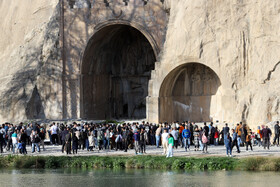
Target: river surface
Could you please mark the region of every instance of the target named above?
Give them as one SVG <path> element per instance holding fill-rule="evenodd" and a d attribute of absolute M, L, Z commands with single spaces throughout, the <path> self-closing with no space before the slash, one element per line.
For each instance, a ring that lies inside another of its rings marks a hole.
<path fill-rule="evenodd" d="M 181 187 L 188 186 L 203 186 L 201 187 L 210 186 L 245 186 L 252 187 L 265 186 L 269 187 L 276 186 L 280 187 L 280 173 L 274 172 L 249 172 L 227 171 L 199 172 L 182 172 L 150 170 L 106 170 L 60 169 L 50 170 L 46 169 L 42 170 L 28 169 L 23 169 L 19 170 L 13 169 L 8 170 L 0 170 L 0 187 L 13 186 L 26 186 L 30 187 L 37 186 L 43 187 L 44 186 L 53 187 L 58 186 L 60 187 L 65 186 L 69 187 L 76 186 L 106 186 L 104 187 L 115 186 L 127 187 L 132 186 L 139 186 L 143 187 L 150 186 L 154 187 L 158 186 L 162 187 L 167 186 L 177 186 Z"/>

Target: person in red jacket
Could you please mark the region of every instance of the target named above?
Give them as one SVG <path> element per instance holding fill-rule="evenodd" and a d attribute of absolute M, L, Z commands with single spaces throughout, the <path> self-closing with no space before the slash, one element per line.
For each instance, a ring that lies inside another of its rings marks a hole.
<path fill-rule="evenodd" d="M 214 138 L 214 145 L 217 146 L 218 146 L 219 138 L 219 131 L 216 125 L 215 129 Z"/>

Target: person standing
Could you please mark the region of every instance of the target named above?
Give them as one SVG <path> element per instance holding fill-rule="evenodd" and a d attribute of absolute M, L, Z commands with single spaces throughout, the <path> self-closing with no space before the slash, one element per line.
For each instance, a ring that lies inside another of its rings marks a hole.
<path fill-rule="evenodd" d="M 62 151 L 63 154 L 66 149 L 66 139 L 65 141 L 66 137 L 66 136 L 69 132 L 67 128 L 64 128 L 61 133 L 62 148 L 61 152 Z"/>
<path fill-rule="evenodd" d="M 21 135 L 19 141 L 21 142 L 22 146 L 22 154 L 27 154 L 26 145 L 28 141 L 29 138 L 24 129 L 21 130 Z"/>
<path fill-rule="evenodd" d="M 233 128 L 232 131 L 232 141 L 231 148 L 232 150 L 235 145 L 237 148 L 237 153 L 240 153 L 240 151 L 237 140 L 237 134 Z"/>
<path fill-rule="evenodd" d="M 194 123 L 192 122 L 190 122 L 188 126 L 188 128 L 190 131 L 190 145 L 193 145 L 194 135 L 193 137 L 194 127 Z"/>
<path fill-rule="evenodd" d="M 4 127 L 3 129 L 1 125 L 0 128 L 0 150 L 2 154 L 3 152 L 3 148 L 4 142 L 5 140 L 4 139 L 5 135 L 4 131 L 5 133 L 5 131 Z"/>
<path fill-rule="evenodd" d="M 203 150 L 203 153 L 208 153 L 207 149 L 208 147 L 207 148 L 208 144 L 207 146 L 208 140 L 208 139 L 206 135 L 206 134 L 205 130 L 202 135 Z"/>
<path fill-rule="evenodd" d="M 32 149 L 32 153 L 36 152 L 35 151 L 35 145 L 38 153 L 39 151 L 40 153 L 40 145 L 39 147 L 40 138 L 37 132 L 37 131 L 32 130 L 31 137 Z"/>
<path fill-rule="evenodd" d="M 146 142 L 148 141 L 148 137 L 147 132 L 143 129 L 141 129 L 140 138 L 139 144 L 140 143 L 141 154 L 146 153 Z"/>
<path fill-rule="evenodd" d="M 258 125 L 257 130 L 256 137 L 255 135 L 259 148 L 262 144 L 262 140 L 261 142 L 262 138 L 261 132 L 260 127 L 260 125 L 259 127 Z"/>
<path fill-rule="evenodd" d="M 90 130 L 88 133 L 88 137 L 89 149 L 87 150 L 92 151 L 93 151 L 94 143 L 94 139 L 93 134 Z"/>
<path fill-rule="evenodd" d="M 115 138 L 116 148 L 116 152 L 118 149 L 122 150 L 122 138 L 121 131 L 117 131 L 116 140 Z"/>
<path fill-rule="evenodd" d="M 248 134 L 247 125 L 245 124 L 244 123 L 241 129 L 241 139 L 244 144 L 246 142 L 246 138 Z"/>
<path fill-rule="evenodd" d="M 210 138 L 210 142 L 208 142 L 212 145 L 214 145 L 214 140 L 215 132 L 215 128 L 211 122 L 210 127 L 211 125 L 210 130 L 210 136 L 209 134 Z"/>
<path fill-rule="evenodd" d="M 7 143 L 6 150 L 9 151 L 11 150 L 9 149 L 13 149 L 12 136 L 12 135 L 14 132 L 12 125 L 11 124 L 7 132 Z"/>
<path fill-rule="evenodd" d="M 40 146 L 42 146 L 43 150 L 44 151 L 45 151 L 44 142 L 46 133 L 45 130 L 43 126 L 41 126 L 39 134 L 40 140 Z"/>
<path fill-rule="evenodd" d="M 266 149 L 267 146 L 268 150 L 269 150 L 270 143 L 269 140 L 271 133 L 270 129 L 269 129 L 267 125 L 262 131 L 261 134 L 262 132 L 263 142 L 264 149 Z"/>
<path fill-rule="evenodd" d="M 58 143 L 58 137 L 57 133 L 58 129 L 56 124 L 54 122 L 53 125 L 52 125 L 50 130 L 51 134 L 51 138 L 52 142 L 53 145 L 57 145 Z"/>
<path fill-rule="evenodd" d="M 139 145 L 140 135 L 138 127 L 136 131 L 135 131 L 133 136 L 134 140 L 135 154 L 137 155 L 140 151 Z"/>
<path fill-rule="evenodd" d="M 30 128 L 30 124 L 28 124 L 28 125 L 25 132 L 26 132 L 28 138 L 27 143 L 27 145 L 31 145 L 31 138 L 30 140 L 32 129 Z"/>
<path fill-rule="evenodd" d="M 171 133 L 174 139 L 174 146 L 177 150 L 178 144 L 178 140 L 179 134 L 178 129 L 177 131 L 175 126 L 174 129 L 173 127 Z"/>
<path fill-rule="evenodd" d="M 196 125 L 195 130 L 193 135 L 194 137 L 194 143 L 195 149 L 193 150 L 198 151 L 199 151 L 199 139 L 200 141 L 199 136 L 199 131 L 197 126 Z"/>
<path fill-rule="evenodd" d="M 191 136 L 190 130 L 189 130 L 187 125 L 186 125 L 184 130 L 182 132 L 182 137 L 184 141 L 185 150 L 186 152 L 188 148 L 190 151 L 190 134 Z"/>
<path fill-rule="evenodd" d="M 66 154 L 69 155 L 67 154 L 71 154 L 71 140 L 72 142 L 71 132 L 69 127 L 67 127 L 66 131 L 68 132 L 65 132 L 65 140 L 64 138 L 65 144 Z"/>
<path fill-rule="evenodd" d="M 78 130 L 76 131 L 72 134 L 72 148 L 73 154 L 77 154 L 77 152 L 79 144 L 79 140 L 77 136 L 77 133 L 79 136 L 79 131 Z"/>
<path fill-rule="evenodd" d="M 279 121 L 278 120 L 274 126 L 274 132 L 275 134 L 273 144 L 275 145 L 276 144 L 278 148 L 279 144 L 279 127 L 280 129 L 279 125 Z M 277 140 L 277 145 L 276 143 Z"/>
<path fill-rule="evenodd" d="M 128 146 L 128 137 L 129 131 L 127 127 L 124 127 L 122 131 L 122 143 L 123 145 L 122 146 L 124 150 L 124 152 L 127 152 Z"/>
<path fill-rule="evenodd" d="M 11 136 L 12 142 L 12 147 L 13 153 L 14 155 L 17 148 L 18 140 L 16 131 L 14 131 Z"/>
<path fill-rule="evenodd" d="M 237 140 L 238 146 L 240 149 L 240 146 L 242 143 L 241 137 L 242 133 L 241 128 L 242 124 L 240 123 L 241 124 L 237 124 L 236 130 L 237 136 Z"/>
<path fill-rule="evenodd" d="M 224 141 L 226 148 L 226 154 L 229 158 L 229 156 L 232 157 L 232 151 L 231 146 L 232 142 L 232 138 L 231 138 L 229 133 L 226 135 L 224 135 Z"/>
<path fill-rule="evenodd" d="M 168 136 L 169 132 L 168 134 L 167 129 L 164 129 L 164 133 L 163 133 L 161 138 L 162 140 L 163 150 L 163 154 L 166 155 L 168 147 Z"/>
<path fill-rule="evenodd" d="M 252 140 L 251 135 L 251 133 L 248 133 L 247 137 L 246 135 L 246 151 L 248 151 L 248 147 L 250 144 L 251 151 L 253 151 L 251 140 Z"/>
<path fill-rule="evenodd" d="M 202 137 L 204 132 L 203 128 L 201 127 L 200 126 L 199 133 L 199 143 L 200 147 L 199 145 L 199 150 L 202 151 L 203 149 Z"/>
<path fill-rule="evenodd" d="M 216 125 L 214 135 L 214 145 L 217 146 L 218 146 L 219 142 L 219 131 Z"/>
<path fill-rule="evenodd" d="M 202 133 L 203 131 L 208 139 L 209 135 L 209 127 L 211 127 L 210 123 L 208 128 L 208 126 L 207 125 L 205 121 L 204 124 L 203 130 Z"/>
<path fill-rule="evenodd" d="M 155 135 L 156 137 L 156 145 L 158 149 L 160 144 L 160 143 L 161 129 L 162 131 L 161 125 L 162 124 L 160 124 L 156 131 Z"/>
<path fill-rule="evenodd" d="M 174 139 L 172 135 L 172 134 L 168 134 L 168 152 L 166 158 L 171 157 L 173 157 L 174 141 Z"/>
<path fill-rule="evenodd" d="M 181 146 L 182 149 L 184 147 L 182 135 L 182 131 L 184 130 L 184 126 L 183 125 L 185 124 L 182 124 L 184 123 L 180 124 L 179 131 L 179 142 Z"/>
<path fill-rule="evenodd" d="M 222 133 L 224 141 L 226 140 L 224 139 L 228 136 L 226 135 L 229 134 L 230 129 L 229 128 L 227 123 L 226 122 L 225 127 L 224 126 L 222 130 L 223 134 Z M 225 142 L 224 143 L 225 145 Z"/>
<path fill-rule="evenodd" d="M 69 127 L 68 127 L 64 130 L 65 132 L 64 131 L 65 137 L 64 136 L 65 145 L 65 150 L 67 155 L 70 154 L 71 154 L 71 141 L 72 143 L 71 131 Z M 62 150 L 64 151 L 63 148 Z"/>
<path fill-rule="evenodd" d="M 109 151 L 110 143 L 110 131 L 107 125 L 105 132 L 104 137 L 105 135 L 106 144 L 105 149 L 108 149 Z"/>

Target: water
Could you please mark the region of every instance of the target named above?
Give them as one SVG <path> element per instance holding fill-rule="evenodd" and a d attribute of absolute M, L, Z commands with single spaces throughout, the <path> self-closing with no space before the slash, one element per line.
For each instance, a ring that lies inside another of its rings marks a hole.
<path fill-rule="evenodd" d="M 76 186 L 120 186 L 124 187 L 129 186 L 139 186 L 143 187 L 150 186 L 158 186 L 162 187 L 167 186 L 203 186 L 201 187 L 210 186 L 251 186 L 255 187 L 262 186 L 280 186 L 279 181 L 280 173 L 272 172 L 248 172 L 226 171 L 204 172 L 176 172 L 168 171 L 146 170 L 93 170 L 71 169 L 43 170 L 34 170 L 30 169 L 26 170 L 16 170 L 0 170 L 0 187 L 13 186 L 29 186 L 27 187 L 38 186 L 42 187 L 45 186 L 65 186 L 69 187 Z"/>

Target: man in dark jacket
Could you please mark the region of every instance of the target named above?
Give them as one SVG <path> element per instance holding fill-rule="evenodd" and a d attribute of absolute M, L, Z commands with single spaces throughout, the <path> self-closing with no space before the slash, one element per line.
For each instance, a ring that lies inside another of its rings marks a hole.
<path fill-rule="evenodd" d="M 66 143 L 65 139 L 66 135 L 70 132 L 66 129 L 68 128 L 64 128 L 64 129 L 61 134 L 62 146 L 62 153 L 64 153 Z"/>
<path fill-rule="evenodd" d="M 267 125 L 262 131 L 261 134 L 262 132 L 263 144 L 265 150 L 267 146 L 268 149 L 269 151 L 269 146 L 270 142 L 269 141 L 271 133 L 271 131 L 268 127 Z"/>
<path fill-rule="evenodd" d="M 148 142 L 148 138 L 147 133 L 142 127 L 140 134 L 140 138 L 139 142 L 140 146 L 141 154 L 146 153 L 146 143 Z"/>
<path fill-rule="evenodd" d="M 71 143 L 72 139 L 71 136 L 70 129 L 68 126 L 66 130 L 68 132 L 65 132 L 65 137 L 64 141 L 65 141 L 66 152 L 67 154 L 71 154 Z"/>
<path fill-rule="evenodd" d="M 278 120 L 274 126 L 274 131 L 275 135 L 273 143 L 275 146 L 276 142 L 277 139 L 277 146 L 279 146 L 279 122 Z"/>
<path fill-rule="evenodd" d="M 27 154 L 26 145 L 29 138 L 26 133 L 23 129 L 21 129 L 21 133 L 20 140 L 19 140 L 22 144 L 22 154 Z"/>
<path fill-rule="evenodd" d="M 128 139 L 129 131 L 127 127 L 124 127 L 122 131 L 122 145 L 123 143 L 122 147 L 124 148 L 124 152 L 127 152 L 128 146 Z"/>
<path fill-rule="evenodd" d="M 204 124 L 204 128 L 203 128 L 205 132 L 205 136 L 208 137 L 209 133 L 209 128 L 206 124 L 206 121 Z"/>
<path fill-rule="evenodd" d="M 232 129 L 232 141 L 231 148 L 232 150 L 235 145 L 237 148 L 237 152 L 240 153 L 240 150 L 238 145 L 237 136 L 238 136 L 234 129 Z"/>

